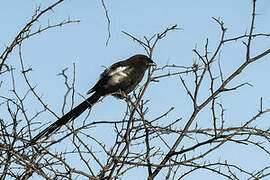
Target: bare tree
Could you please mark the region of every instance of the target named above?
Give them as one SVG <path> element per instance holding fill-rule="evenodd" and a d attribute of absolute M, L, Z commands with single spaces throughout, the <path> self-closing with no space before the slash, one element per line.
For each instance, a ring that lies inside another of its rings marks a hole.
<path fill-rule="evenodd" d="M 31 83 L 29 73 L 33 68 L 24 66 L 23 49 L 23 42 L 44 31 L 79 21 L 69 19 L 53 25 L 49 25 L 43 28 L 38 27 L 39 19 L 64 1 L 60 0 L 44 9 L 37 8 L 31 20 L 18 34 L 11 43 L 2 53 L 0 57 L 0 77 L 8 76 L 11 80 L 11 92 L 8 97 L 1 95 L 1 112 L 6 115 L 0 117 L 0 173 L 1 179 L 28 179 L 32 178 L 57 179 L 74 179 L 78 177 L 88 179 L 119 179 L 129 172 L 143 169 L 147 174 L 145 178 L 154 179 L 162 173 L 166 179 L 181 179 L 201 169 L 215 173 L 225 179 L 240 179 L 241 174 L 250 179 L 262 179 L 270 176 L 270 165 L 251 171 L 231 162 L 208 158 L 213 153 L 229 143 L 236 146 L 253 145 L 269 158 L 270 152 L 269 145 L 270 129 L 258 127 L 256 123 L 259 117 L 264 117 L 270 112 L 270 108 L 264 108 L 263 98 L 259 99 L 259 107 L 256 114 L 249 119 L 243 119 L 241 125 L 228 127 L 224 125 L 226 121 L 224 105 L 217 99 L 244 86 L 252 86 L 247 82 L 232 87 L 231 81 L 242 75 L 243 71 L 270 54 L 270 49 L 262 49 L 260 54 L 251 55 L 253 45 L 257 38 L 268 38 L 270 33 L 253 33 L 256 22 L 256 0 L 253 0 L 250 26 L 247 33 L 225 39 L 227 29 L 225 23 L 217 18 L 213 18 L 220 30 L 220 39 L 216 48 L 210 50 L 208 38 L 203 49 L 193 49 L 196 60 L 189 66 L 170 64 L 149 70 L 146 82 L 126 99 L 126 111 L 123 118 L 115 121 L 106 121 L 88 122 L 87 118 L 91 112 L 81 120 L 81 124 L 72 122 L 57 133 L 57 140 L 45 139 L 33 146 L 25 148 L 29 140 L 48 124 L 41 123 L 40 116 L 47 111 L 56 118 L 60 117 L 50 108 L 39 93 Z M 193 111 L 187 119 L 180 117 L 167 122 L 158 123 L 174 110 L 173 106 L 156 117 L 148 115 L 150 107 L 144 98 L 144 94 L 152 83 L 162 83 L 163 78 L 171 78 L 178 77 L 187 94 L 193 107 Z M 235 70 L 226 76 L 223 69 L 221 56 L 223 45 L 233 43 L 241 40 L 245 49 L 245 58 Z M 149 57 L 153 57 L 155 48 L 172 31 L 179 30 L 177 24 L 151 36 L 136 37 L 127 32 L 122 32 L 144 48 Z M 64 84 L 67 89 L 62 108 L 63 115 L 69 100 L 74 106 L 76 73 L 75 63 L 73 66 L 73 74 L 71 78 L 67 75 L 67 68 L 58 74 L 64 78 Z M 18 71 L 9 65 L 9 56 L 18 45 L 19 53 L 20 72 L 28 90 L 22 96 L 18 91 L 17 80 L 14 72 Z M 92 135 L 87 134 L 85 130 L 92 129 L 101 130 L 104 125 L 109 125 L 114 131 L 114 135 L 110 137 L 110 142 L 106 142 Z M 207 108 L 211 109 L 208 116 L 212 123 L 206 128 L 201 128 L 196 124 L 200 113 Z M 28 98 L 41 104 L 43 108 L 35 114 L 28 113 L 26 99 Z M 69 149 L 54 149 L 55 143 L 69 143 Z M 108 22 L 108 30 L 110 39 L 110 21 L 105 3 L 101 1 L 105 11 Z M 200 94 L 202 90 L 206 90 L 210 93 L 206 95 Z M 75 163 L 71 159 L 77 159 L 80 163 Z M 0 87 L 3 82 L 9 80 L 1 80 Z M 267 82 L 267 77 L 262 77 Z M 173 144 L 169 143 L 173 138 Z M 164 73 L 167 69 L 169 73 Z M 95 149 L 90 148 L 95 145 Z"/>

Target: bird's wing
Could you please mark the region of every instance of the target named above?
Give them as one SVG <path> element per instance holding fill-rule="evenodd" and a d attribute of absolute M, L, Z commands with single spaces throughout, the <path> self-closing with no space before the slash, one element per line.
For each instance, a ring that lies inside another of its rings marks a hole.
<path fill-rule="evenodd" d="M 95 84 L 93 88 L 88 91 L 87 94 L 89 94 L 96 91 L 100 91 L 100 92 L 104 91 L 108 92 L 107 91 L 110 87 L 112 91 L 114 89 L 113 86 L 120 83 L 121 82 L 129 75 L 131 69 L 129 68 L 131 67 L 121 61 L 119 62 L 114 64 L 108 68 L 106 68 L 102 74 L 101 73 L 99 81 Z M 100 93 L 103 95 L 106 95 L 104 94 Z"/>
<path fill-rule="evenodd" d="M 126 65 L 122 62 L 120 62 L 122 61 L 118 62 L 105 69 L 103 73 L 100 75 L 100 79 L 105 77 L 107 76 L 111 76 L 118 72 L 119 72 L 128 66 Z"/>

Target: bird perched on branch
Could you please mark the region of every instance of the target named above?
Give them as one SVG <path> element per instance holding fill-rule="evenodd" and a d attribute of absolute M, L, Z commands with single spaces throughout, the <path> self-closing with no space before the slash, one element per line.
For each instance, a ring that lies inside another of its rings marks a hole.
<path fill-rule="evenodd" d="M 32 145 L 43 136 L 47 136 L 57 130 L 62 126 L 81 115 L 86 109 L 90 108 L 103 96 L 112 95 L 118 98 L 122 99 L 129 93 L 135 89 L 135 88 L 143 78 L 145 72 L 149 66 L 154 66 L 156 65 L 151 59 L 144 55 L 140 54 L 133 56 L 124 61 L 120 61 L 112 65 L 103 72 L 100 76 L 100 78 L 93 88 L 88 91 L 87 94 L 93 94 L 83 102 L 67 113 L 55 122 L 48 127 L 42 131 L 29 142 L 28 146 Z"/>

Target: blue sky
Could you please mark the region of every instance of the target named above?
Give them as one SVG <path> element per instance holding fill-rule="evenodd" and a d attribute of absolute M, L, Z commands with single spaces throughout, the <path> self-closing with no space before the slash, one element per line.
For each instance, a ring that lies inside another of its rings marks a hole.
<path fill-rule="evenodd" d="M 120 31 L 125 31 L 141 39 L 145 36 L 150 37 L 176 24 L 184 30 L 168 33 L 167 37 L 160 41 L 154 52 L 153 58 L 160 68 L 167 63 L 186 66 L 191 66 L 197 58 L 192 51 L 195 47 L 202 52 L 207 38 L 209 39 L 209 47 L 213 49 L 217 46 L 221 33 L 219 27 L 212 17 L 221 18 L 228 29 L 226 38 L 242 35 L 248 30 L 251 20 L 251 1 L 237 0 L 216 1 L 212 0 L 166 1 L 162 0 L 112 1 L 105 1 L 107 6 L 111 22 L 111 36 L 108 46 L 105 45 L 108 36 L 107 27 L 107 21 L 100 0 L 92 1 L 79 1 L 69 0 L 60 5 L 41 19 L 38 27 L 46 27 L 48 23 L 53 24 L 60 22 L 64 19 L 80 20 L 81 22 L 49 30 L 25 41 L 22 48 L 25 65 L 30 66 L 34 69 L 30 76 L 31 83 L 38 85 L 37 90 L 52 110 L 53 108 L 60 116 L 65 89 L 63 82 L 63 78 L 56 75 L 64 68 L 69 67 L 68 74 L 72 76 L 72 64 L 76 63 L 76 91 L 84 95 L 94 84 L 98 79 L 100 73 L 105 69 L 101 66 L 108 66 L 115 62 L 126 58 L 138 53 L 146 54 L 141 47 Z M 263 96 L 265 107 L 270 106 L 270 100 L 269 95 L 270 87 L 267 81 L 270 74 L 269 69 L 270 63 L 268 55 L 248 68 L 228 86 L 232 86 L 245 82 L 251 83 L 253 87 L 245 86 L 236 91 L 223 94 L 217 101 L 223 103 L 226 110 L 225 121 L 227 127 L 238 126 L 257 112 L 259 105 L 259 98 Z M 186 121 L 192 111 L 192 105 L 178 77 L 163 78 L 159 83 L 152 83 L 144 97 L 150 100 L 148 118 L 155 117 L 173 106 L 175 110 L 163 121 L 181 117 Z M 24 25 L 30 20 L 35 8 L 39 6 L 43 8 L 49 4 L 42 1 L 17 1 L 11 0 L 2 2 L 0 8 L 1 27 L 0 32 L 0 51 L 9 44 Z M 255 167 L 262 166 L 270 161 L 269 156 L 258 157 L 260 151 L 249 146 L 245 147 L 228 144 L 207 159 L 227 159 L 251 170 Z M 96 105 L 88 121 L 109 120 L 121 120 L 125 112 L 125 102 L 108 96 L 104 101 Z M 241 41 L 227 43 L 222 49 L 221 60 L 225 77 L 234 71 L 236 67 L 244 61 L 245 49 Z M 255 33 L 270 33 L 270 0 L 258 0 Z M 251 57 L 269 48 L 270 38 L 259 38 L 254 42 Z M 212 122 L 209 118 L 209 107 L 199 115 L 197 122 L 200 127 L 211 127 Z M 202 170 L 198 176 L 197 172 L 185 179 L 194 179 L 201 177 L 208 179 L 217 179 L 216 175 Z M 104 132 L 92 130 L 91 134 L 106 141 L 104 134 L 109 137 L 112 130 L 110 126 L 104 128 Z M 8 63 L 19 69 L 18 52 L 16 48 L 8 59 Z M 269 123 L 264 122 L 268 119 L 264 117 L 256 124 L 260 127 L 269 127 Z M 42 107 L 36 102 L 30 102 L 37 105 L 28 107 L 29 111 L 37 111 Z M 44 115 L 45 119 L 39 120 L 45 123 L 55 120 L 50 116 Z M 8 93 L 9 84 L 4 84 L 0 91 L 2 93 Z M 122 179 L 137 179 L 131 177 L 137 175 L 135 170 Z M 25 85 L 18 80 L 17 85 L 23 94 Z M 206 97 L 209 92 L 206 86 L 200 97 Z M 75 103 L 83 101 L 80 96 L 76 94 Z M 165 178 L 160 174 L 159 179 Z M 182 76 L 188 80 L 189 76 Z M 164 71 L 159 74 L 168 73 Z"/>

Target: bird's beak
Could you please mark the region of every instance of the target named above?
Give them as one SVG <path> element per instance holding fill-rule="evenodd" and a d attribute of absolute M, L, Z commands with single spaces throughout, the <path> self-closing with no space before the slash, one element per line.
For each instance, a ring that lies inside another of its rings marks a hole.
<path fill-rule="evenodd" d="M 147 66 L 156 66 L 157 64 L 153 61 L 151 59 L 151 62 L 147 63 Z"/>

